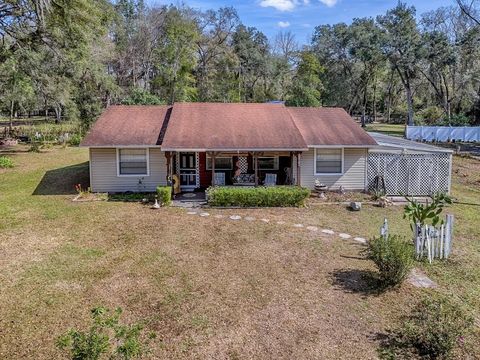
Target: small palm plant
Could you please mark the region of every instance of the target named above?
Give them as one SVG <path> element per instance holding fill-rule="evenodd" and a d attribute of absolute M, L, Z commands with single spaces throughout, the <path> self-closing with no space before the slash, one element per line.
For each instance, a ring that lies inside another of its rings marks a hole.
<path fill-rule="evenodd" d="M 412 230 L 416 224 L 423 226 L 429 223 L 433 226 L 444 223 L 440 216 L 445 206 L 452 204 L 452 199 L 448 194 L 442 193 L 437 193 L 432 196 L 432 201 L 424 204 L 418 202 L 412 198 L 405 197 L 408 203 L 404 209 L 404 219 L 408 218 L 409 219 Z"/>

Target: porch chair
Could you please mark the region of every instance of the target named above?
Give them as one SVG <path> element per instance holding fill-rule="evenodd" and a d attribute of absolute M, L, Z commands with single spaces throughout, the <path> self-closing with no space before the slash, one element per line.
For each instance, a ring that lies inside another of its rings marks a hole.
<path fill-rule="evenodd" d="M 264 184 L 264 186 L 275 186 L 277 182 L 277 174 L 267 173 L 265 177 Z"/>
<path fill-rule="evenodd" d="M 223 172 L 215 172 L 214 178 L 215 180 L 215 185 L 218 186 L 225 186 L 225 173 Z"/>

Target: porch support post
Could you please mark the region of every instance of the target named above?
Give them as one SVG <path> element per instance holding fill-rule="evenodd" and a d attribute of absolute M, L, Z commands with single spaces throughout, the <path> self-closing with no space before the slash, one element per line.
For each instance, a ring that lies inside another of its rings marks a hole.
<path fill-rule="evenodd" d="M 293 158 L 294 160 L 293 152 L 290 152 L 290 167 L 288 177 L 289 175 L 289 183 L 286 185 L 293 185 L 293 173 L 294 175 L 293 169 L 293 165 L 294 163 Z"/>
<path fill-rule="evenodd" d="M 301 169 L 300 165 L 301 157 L 301 152 L 298 152 L 297 155 L 297 165 L 296 163 L 297 170 L 297 174 L 296 185 L 299 186 L 301 185 Z"/>
<path fill-rule="evenodd" d="M 215 152 L 211 152 L 211 160 L 212 178 L 211 185 L 214 186 L 215 186 Z"/>
<path fill-rule="evenodd" d="M 177 177 L 178 177 L 178 181 L 180 182 L 180 154 L 181 153 L 177 152 L 175 153 L 176 167 L 176 169 L 175 169 Z"/>
<path fill-rule="evenodd" d="M 258 179 L 258 157 L 257 153 L 253 153 L 254 168 L 255 180 L 255 187 L 257 187 L 259 182 Z"/>
<path fill-rule="evenodd" d="M 173 176 L 172 169 L 172 153 L 170 152 L 165 152 L 165 156 L 167 161 L 167 184 L 169 181 L 171 186 L 173 184 L 172 179 L 172 174 Z"/>

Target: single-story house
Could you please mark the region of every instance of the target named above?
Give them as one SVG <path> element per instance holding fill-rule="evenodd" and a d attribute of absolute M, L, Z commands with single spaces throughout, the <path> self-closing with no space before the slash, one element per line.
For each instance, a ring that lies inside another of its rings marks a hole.
<path fill-rule="evenodd" d="M 288 107 L 281 103 L 176 103 L 171 106 L 109 106 L 95 123 L 80 145 L 89 148 L 90 160 L 90 185 L 93 192 L 155 191 L 156 186 L 170 184 L 172 179 L 179 179 L 181 191 L 192 191 L 214 185 L 233 185 L 242 186 L 294 184 L 312 188 L 317 180 L 331 189 L 364 190 L 369 188 L 368 167 L 369 152 L 379 147 L 377 141 L 365 131 L 342 108 L 308 108 Z"/>

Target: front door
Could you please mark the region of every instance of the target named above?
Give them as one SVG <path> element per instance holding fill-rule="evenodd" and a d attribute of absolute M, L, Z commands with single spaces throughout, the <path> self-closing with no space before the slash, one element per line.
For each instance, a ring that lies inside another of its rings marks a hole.
<path fill-rule="evenodd" d="M 197 186 L 197 174 L 196 153 L 192 152 L 181 152 L 179 158 L 179 164 L 180 180 L 181 190 L 194 190 Z"/>

